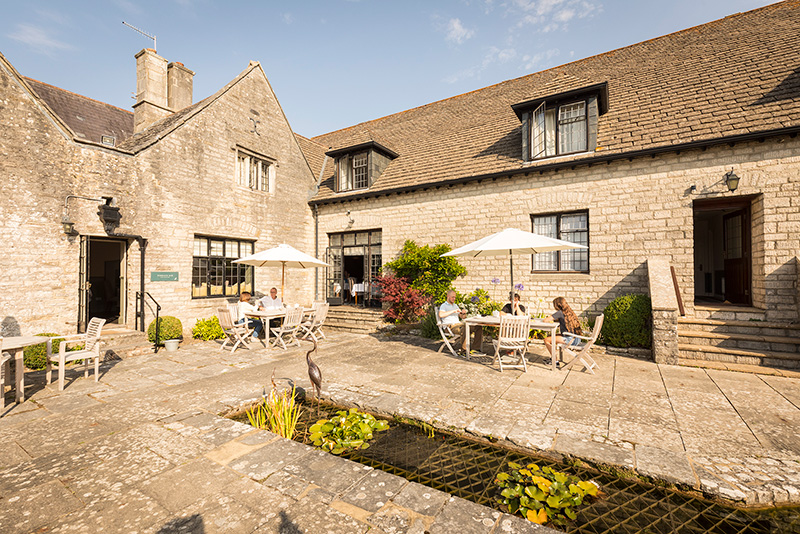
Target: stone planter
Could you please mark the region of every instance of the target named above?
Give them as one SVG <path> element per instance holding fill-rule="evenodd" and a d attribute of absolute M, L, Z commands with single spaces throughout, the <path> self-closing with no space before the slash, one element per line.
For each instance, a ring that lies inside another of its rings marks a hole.
<path fill-rule="evenodd" d="M 164 343 L 165 348 L 168 352 L 172 352 L 177 351 L 179 346 L 180 340 L 178 339 L 173 339 L 169 340 L 165 340 Z"/>

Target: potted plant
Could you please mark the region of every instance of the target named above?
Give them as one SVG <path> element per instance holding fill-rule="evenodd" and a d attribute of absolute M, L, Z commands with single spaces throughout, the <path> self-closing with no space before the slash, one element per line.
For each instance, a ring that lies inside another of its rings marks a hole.
<path fill-rule="evenodd" d="M 170 316 L 158 317 L 158 337 L 156 337 L 156 320 L 152 321 L 148 328 L 148 340 L 157 345 L 164 345 L 167 351 L 176 351 L 182 335 L 182 324 L 178 318 Z"/>

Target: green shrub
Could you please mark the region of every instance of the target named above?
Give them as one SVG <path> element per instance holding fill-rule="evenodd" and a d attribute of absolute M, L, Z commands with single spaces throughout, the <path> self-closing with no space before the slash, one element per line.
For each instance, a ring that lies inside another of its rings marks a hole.
<path fill-rule="evenodd" d="M 431 307 L 422 319 L 420 323 L 420 335 L 429 339 L 440 339 L 440 333 L 438 329 L 436 318 L 434 314 L 434 307 Z"/>
<path fill-rule="evenodd" d="M 602 340 L 604 344 L 622 348 L 635 347 L 650 348 L 651 344 L 652 322 L 652 311 L 650 298 L 646 295 L 636 294 L 631 294 L 618 297 L 608 304 L 604 311 L 604 320 L 602 328 Z"/>
<path fill-rule="evenodd" d="M 457 292 L 456 302 L 466 309 L 468 315 L 475 315 L 477 314 L 485 316 L 491 315 L 494 311 L 498 311 L 502 309 L 503 303 L 492 300 L 489 294 L 486 290 L 477 287 L 473 292 L 463 295 Z"/>
<path fill-rule="evenodd" d="M 207 319 L 198 319 L 192 330 L 192 336 L 194 339 L 209 340 L 221 339 L 225 337 L 225 335 L 219 323 L 218 317 L 215 316 Z"/>
<path fill-rule="evenodd" d="M 46 342 L 26 347 L 24 348 L 23 357 L 25 367 L 32 370 L 38 370 L 46 368 Z M 40 333 L 34 335 L 54 338 L 52 344 L 54 353 L 58 353 L 60 341 L 64 339 L 59 337 L 59 334 L 51 333 Z M 67 351 L 83 350 L 83 345 L 68 346 Z"/>
<path fill-rule="evenodd" d="M 170 316 L 165 316 L 158 319 L 159 325 L 159 339 L 156 341 L 156 320 L 152 321 L 148 327 L 147 333 L 148 335 L 148 339 L 151 343 L 155 343 L 159 345 L 163 345 L 163 341 L 173 339 L 180 339 L 182 335 L 182 324 L 178 318 Z"/>
<path fill-rule="evenodd" d="M 326 451 L 337 455 L 352 449 L 366 449 L 369 445 L 368 441 L 373 438 L 373 432 L 389 429 L 389 424 L 384 420 L 376 420 L 372 415 L 360 412 L 356 408 L 352 408 L 348 411 L 338 411 L 335 417 L 320 420 L 310 427 L 310 438 L 315 446 L 319 447 Z"/>
<path fill-rule="evenodd" d="M 519 513 L 530 521 L 540 524 L 549 523 L 562 525 L 577 518 L 575 509 L 581 505 L 586 497 L 592 497 L 598 495 L 598 487 L 595 483 L 581 480 L 574 476 L 555 471 L 548 467 L 541 468 L 534 462 L 524 467 L 513 462 L 508 462 L 511 473 L 500 472 L 497 476 L 495 482 L 501 489 L 500 497 L 496 500 L 512 514 Z"/>
<path fill-rule="evenodd" d="M 410 282 L 411 288 L 420 290 L 426 297 L 430 298 L 435 302 L 444 302 L 447 291 L 457 277 L 466 275 L 467 271 L 454 257 L 439 257 L 443 254 L 450 251 L 451 247 L 446 244 L 419 247 L 414 241 L 408 240 L 404 244 L 399 256 L 396 260 L 386 263 L 383 268 L 390 270 L 399 278 L 407 278 Z"/>

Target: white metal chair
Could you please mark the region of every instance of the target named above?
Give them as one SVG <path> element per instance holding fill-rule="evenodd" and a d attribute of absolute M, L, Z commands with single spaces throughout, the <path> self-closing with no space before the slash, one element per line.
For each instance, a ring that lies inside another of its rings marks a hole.
<path fill-rule="evenodd" d="M 578 345 L 568 345 L 561 342 L 558 346 L 562 353 L 562 362 L 564 352 L 572 356 L 571 361 L 564 366 L 564 369 L 569 369 L 578 363 L 582 364 L 584 368 L 592 374 L 594 374 L 594 369 L 599 366 L 589 353 L 592 347 L 598 338 L 601 331 L 604 318 L 604 314 L 600 314 L 596 319 L 594 327 L 591 336 L 581 336 L 569 334 L 582 340 Z"/>
<path fill-rule="evenodd" d="M 510 315 L 502 315 L 500 319 L 500 323 L 498 339 L 493 341 L 495 349 L 495 356 L 494 361 L 498 362 L 501 372 L 506 368 L 512 368 L 521 369 L 527 372 L 526 354 L 528 349 L 530 328 L 530 317 L 527 315 L 516 316 Z M 503 358 L 513 358 L 518 357 L 517 363 L 504 363 Z M 511 351 L 510 355 L 503 355 L 501 351 Z"/>
<path fill-rule="evenodd" d="M 102 328 L 107 320 L 95 317 L 89 321 L 85 334 L 66 335 L 55 339 L 60 339 L 58 354 L 53 353 L 52 338 L 47 338 L 46 373 L 46 379 L 48 384 L 52 382 L 52 363 L 56 362 L 58 366 L 58 391 L 63 391 L 65 383 L 65 366 L 68 361 L 84 360 L 84 377 L 88 379 L 89 361 L 94 360 L 95 383 L 99 380 L 100 340 Z M 66 346 L 83 343 L 83 349 L 68 352 Z"/>
<path fill-rule="evenodd" d="M 322 329 L 325 320 L 329 309 L 329 304 L 325 302 L 318 306 L 317 307 L 315 302 L 315 308 L 313 313 L 308 320 L 302 322 L 300 326 L 304 333 L 301 339 L 307 339 L 310 335 L 316 342 L 318 333 L 323 339 L 327 339 Z"/>
<path fill-rule="evenodd" d="M 437 326 L 439 330 L 442 342 L 437 352 L 443 352 L 445 345 L 455 357 L 459 357 L 457 353 L 450 342 L 455 338 L 455 334 L 448 324 L 444 324 L 441 317 L 439 316 L 440 306 L 434 306 L 434 314 Z"/>
<path fill-rule="evenodd" d="M 271 328 L 271 332 L 276 336 L 272 346 L 276 348 L 279 341 L 283 349 L 287 348 L 284 340 L 284 336 L 288 336 L 288 341 L 291 345 L 292 340 L 299 347 L 300 343 L 296 336 L 301 324 L 303 315 L 303 307 L 296 306 L 292 308 L 288 308 L 283 323 L 278 327 Z"/>
<path fill-rule="evenodd" d="M 0 409 L 5 408 L 5 387 L 11 385 L 10 376 L 11 378 L 11 362 L 13 359 L 12 355 L 6 352 L 2 352 L 2 347 L 3 337 L 0 335 Z"/>
<path fill-rule="evenodd" d="M 234 352 L 239 345 L 249 348 L 245 340 L 252 334 L 252 329 L 249 328 L 247 322 L 240 324 L 236 324 L 232 316 L 231 307 L 227 306 L 217 308 L 217 316 L 221 327 L 227 338 L 220 347 L 220 350 L 224 349 L 228 343 L 232 343 L 231 352 Z"/>

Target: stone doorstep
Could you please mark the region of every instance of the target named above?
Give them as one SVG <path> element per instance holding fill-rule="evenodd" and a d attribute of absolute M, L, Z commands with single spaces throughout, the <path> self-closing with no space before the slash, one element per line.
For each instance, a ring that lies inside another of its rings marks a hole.
<path fill-rule="evenodd" d="M 678 329 L 678 337 L 697 338 L 703 338 L 721 341 L 729 340 L 736 341 L 748 341 L 764 343 L 793 344 L 800 345 L 800 337 L 768 336 L 745 334 L 709 332 L 694 330 L 684 330 Z"/>
<path fill-rule="evenodd" d="M 763 351 L 758 351 L 719 347 L 710 345 L 699 345 L 683 343 L 679 343 L 678 347 L 681 352 L 693 352 L 719 354 L 750 358 L 782 360 L 791 361 L 800 361 L 800 354 L 787 352 Z"/>
<path fill-rule="evenodd" d="M 796 331 L 800 336 L 800 323 L 784 323 L 764 321 L 743 321 L 731 320 L 705 319 L 694 317 L 678 317 L 678 324 L 694 325 L 715 326 L 742 328 L 761 328 L 768 329 L 791 330 Z"/>

